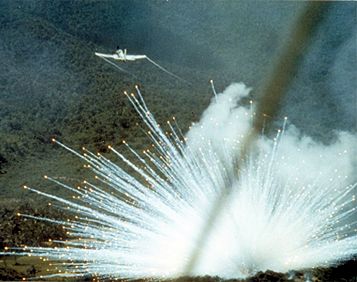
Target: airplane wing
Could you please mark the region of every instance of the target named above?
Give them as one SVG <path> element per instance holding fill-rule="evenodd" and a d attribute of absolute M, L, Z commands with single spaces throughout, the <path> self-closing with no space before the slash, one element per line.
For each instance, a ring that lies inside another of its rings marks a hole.
<path fill-rule="evenodd" d="M 148 57 L 145 55 L 126 55 L 125 58 L 127 61 L 134 61 L 140 59 L 145 59 Z"/>
<path fill-rule="evenodd" d="M 145 59 L 148 57 L 145 55 L 132 55 L 136 58 L 134 59 Z"/>
<path fill-rule="evenodd" d="M 108 58 L 117 59 L 119 58 L 117 54 L 107 54 L 99 53 L 95 52 L 95 55 L 102 58 Z"/>

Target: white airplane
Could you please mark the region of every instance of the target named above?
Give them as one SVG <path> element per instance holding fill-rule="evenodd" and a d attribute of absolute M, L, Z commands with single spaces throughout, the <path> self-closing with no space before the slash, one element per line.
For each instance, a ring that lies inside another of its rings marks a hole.
<path fill-rule="evenodd" d="M 102 58 L 110 58 L 115 60 L 124 61 L 133 61 L 141 59 L 147 59 L 147 56 L 145 55 L 128 55 L 127 53 L 127 49 L 124 49 L 124 52 L 122 49 L 118 49 L 114 54 L 107 54 L 99 53 L 95 52 L 95 55 Z"/>
<path fill-rule="evenodd" d="M 178 76 L 170 72 L 165 68 L 161 66 L 157 63 L 145 55 L 128 55 L 127 53 L 127 49 L 121 50 L 123 49 L 117 49 L 114 54 L 107 54 L 99 53 L 95 52 L 95 55 L 106 61 L 114 66 L 120 70 L 130 74 L 129 72 L 121 68 L 109 60 L 110 59 L 126 62 L 127 61 L 134 61 L 142 59 L 145 59 L 166 73 L 186 83 L 190 84 L 189 82 Z"/>

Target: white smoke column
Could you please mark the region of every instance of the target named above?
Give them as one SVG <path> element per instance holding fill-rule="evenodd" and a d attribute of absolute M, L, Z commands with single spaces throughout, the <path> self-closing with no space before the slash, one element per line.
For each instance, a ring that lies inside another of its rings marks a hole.
<path fill-rule="evenodd" d="M 240 179 L 233 179 L 236 174 L 233 160 L 239 157 L 239 142 L 249 129 L 254 108 L 238 106 L 239 101 L 250 93 L 244 84 L 233 84 L 213 100 L 200 121 L 187 134 L 187 144 L 173 122 L 167 122 L 172 134 L 166 135 L 148 110 L 139 90 L 128 98 L 148 128 L 148 135 L 155 148 L 137 153 L 124 141 L 124 147 L 132 153 L 132 160 L 126 159 L 122 153 L 109 146 L 120 162 L 120 166 L 101 155 L 96 155 L 86 150 L 83 156 L 57 141 L 58 144 L 87 161 L 98 177 L 99 183 L 84 182 L 81 188 L 72 188 L 49 177 L 46 178 L 72 192 L 77 200 L 70 201 L 27 187 L 31 191 L 47 197 L 59 203 L 77 216 L 75 221 L 57 221 L 42 219 L 64 226 L 73 240 L 62 242 L 64 248 L 29 248 L 17 254 L 30 254 L 67 262 L 67 271 L 55 275 L 64 277 L 92 274 L 104 277 L 135 278 L 171 278 L 181 276 L 215 200 L 227 183 L 234 183 L 229 201 L 214 226 L 192 275 L 212 275 L 227 278 L 246 277 L 260 271 L 269 269 L 283 272 L 321 266 L 329 266 L 348 259 L 357 254 L 356 215 L 355 205 L 356 184 L 350 185 L 352 169 L 351 162 L 353 155 L 348 151 L 356 141 L 356 136 L 346 133 L 340 133 L 338 142 L 328 146 L 314 142 L 311 138 L 302 136 L 292 126 L 284 132 L 279 130 L 274 141 L 262 136 L 258 141 L 256 150 L 251 153 L 240 174 Z M 128 166 L 137 173 L 135 177 L 122 169 Z"/>
<path fill-rule="evenodd" d="M 300 133 L 294 126 L 290 125 L 278 142 L 264 137 L 258 139 L 258 151 L 250 161 L 241 176 L 240 183 L 235 187 L 230 204 L 216 225 L 207 247 L 201 255 L 202 260 L 198 267 L 200 273 L 216 275 L 218 264 L 227 278 L 237 277 L 237 273 L 243 276 L 263 270 L 271 269 L 284 272 L 294 269 L 299 269 L 320 266 L 327 266 L 357 252 L 355 200 L 356 185 L 347 186 L 356 182 L 354 164 L 354 147 L 357 142 L 356 136 L 346 132 L 339 132 L 334 144 L 324 145 Z M 204 148 L 209 140 L 216 152 L 223 151 L 232 155 L 239 155 L 239 151 L 234 148 L 248 132 L 251 125 L 252 109 L 236 106 L 240 99 L 247 96 L 250 90 L 242 84 L 232 84 L 222 94 L 218 95 L 217 101 L 213 100 L 199 122 L 187 133 L 189 146 L 196 148 Z M 340 212 L 346 212 L 349 216 L 333 219 Z M 338 241 L 346 235 L 355 234 L 343 242 Z M 274 146 L 278 146 L 276 154 L 272 156 Z M 332 224 L 341 227 L 330 230 Z M 323 242 L 319 241 L 320 237 L 327 240 Z"/>
<path fill-rule="evenodd" d="M 186 135 L 187 139 L 187 144 L 190 148 L 194 149 L 206 147 L 208 141 L 212 142 L 213 148 L 216 153 L 224 153 L 221 151 L 229 150 L 229 154 L 234 154 L 239 151 L 240 143 L 250 128 L 252 120 L 253 110 L 237 106 L 240 100 L 248 95 L 251 89 L 246 87 L 243 83 L 233 83 L 222 93 L 213 98 L 211 104 L 203 113 L 199 123 L 193 125 Z"/>

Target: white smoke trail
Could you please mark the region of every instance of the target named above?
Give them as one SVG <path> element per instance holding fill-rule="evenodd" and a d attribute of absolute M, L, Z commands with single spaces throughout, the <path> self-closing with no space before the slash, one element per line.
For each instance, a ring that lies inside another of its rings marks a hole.
<path fill-rule="evenodd" d="M 108 59 L 104 57 L 99 57 L 104 60 L 108 63 L 115 67 L 117 69 L 132 76 L 133 78 L 137 79 L 137 77 L 135 75 L 128 71 L 120 67 L 119 66 Z"/>
<path fill-rule="evenodd" d="M 161 70 L 173 77 L 174 77 L 179 80 L 188 84 L 192 84 L 191 83 L 184 79 L 167 70 L 167 69 L 163 67 L 151 59 L 147 56 L 146 55 L 146 59 L 151 63 L 157 67 Z"/>
<path fill-rule="evenodd" d="M 158 278 L 173 278 L 181 275 L 192 251 L 196 245 L 201 228 L 205 225 L 211 206 L 224 185 L 232 182 L 234 191 L 222 215 L 215 223 L 192 275 L 216 275 L 227 278 L 245 277 L 269 269 L 283 272 L 319 266 L 329 266 L 357 255 L 356 215 L 355 202 L 356 184 L 350 185 L 352 155 L 347 151 L 356 140 L 356 136 L 341 132 L 339 141 L 329 146 L 320 145 L 307 137 L 299 137 L 298 131 L 291 126 L 285 133 L 279 131 L 274 141 L 261 136 L 256 150 L 249 157 L 239 179 L 232 179 L 236 174 L 233 160 L 239 156 L 239 140 L 250 128 L 252 109 L 236 105 L 240 99 L 249 94 L 249 89 L 242 84 L 233 84 L 215 98 L 198 123 L 187 134 L 187 143 L 172 123 L 168 122 L 171 133 L 166 135 L 146 106 L 137 87 L 137 95 L 127 96 L 149 129 L 148 134 L 155 148 L 139 154 L 124 142 L 125 146 L 133 155 L 132 161 L 113 148 L 109 147 L 122 163 L 120 167 L 105 157 L 85 151 L 83 156 L 58 142 L 62 146 L 86 160 L 98 177 L 99 184 L 84 182 L 81 188 L 72 188 L 52 178 L 47 178 L 74 194 L 77 201 L 71 201 L 31 188 L 27 189 L 58 202 L 79 217 L 73 221 L 50 221 L 64 226 L 73 239 L 63 242 L 64 248 L 29 248 L 18 254 L 30 254 L 67 262 L 67 272 L 54 275 L 63 276 L 94 274 L 104 277 L 137 278 L 149 277 Z M 125 171 L 122 167 L 130 167 L 139 176 L 135 177 Z"/>
<path fill-rule="evenodd" d="M 166 73 L 171 76 L 185 83 L 190 84 L 192 84 L 191 83 L 184 79 L 167 70 L 167 69 L 163 67 L 151 59 L 147 56 L 144 57 L 147 59 L 147 60 L 158 68 Z M 98 56 L 102 59 L 113 66 L 117 69 L 121 71 L 130 75 L 136 79 L 138 79 L 137 76 L 136 76 L 130 72 L 120 67 L 116 64 L 114 63 L 110 60 L 104 57 L 100 56 Z"/>

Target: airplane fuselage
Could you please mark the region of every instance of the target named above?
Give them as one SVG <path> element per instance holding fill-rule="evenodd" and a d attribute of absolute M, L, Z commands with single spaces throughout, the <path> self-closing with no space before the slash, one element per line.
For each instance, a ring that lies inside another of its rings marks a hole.
<path fill-rule="evenodd" d="M 113 54 L 109 54 L 97 53 L 96 51 L 95 55 L 99 57 L 105 58 L 109 58 L 120 61 L 133 61 L 141 59 L 145 59 L 147 58 L 146 55 L 134 55 L 116 54 L 118 53 Z"/>

